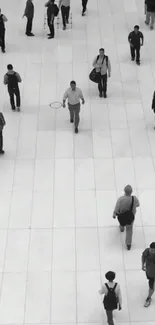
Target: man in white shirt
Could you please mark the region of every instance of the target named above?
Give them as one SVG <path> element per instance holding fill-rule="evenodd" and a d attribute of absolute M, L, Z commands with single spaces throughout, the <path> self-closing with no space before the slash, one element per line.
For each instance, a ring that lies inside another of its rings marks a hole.
<path fill-rule="evenodd" d="M 7 18 L 1 13 L 1 7 L 0 10 L 0 43 L 2 44 L 0 44 L 2 52 L 5 53 L 5 22 L 7 22 Z"/>
<path fill-rule="evenodd" d="M 116 218 L 119 214 L 123 214 L 125 212 L 129 211 L 132 203 L 132 187 L 129 185 L 127 185 L 124 189 L 124 195 L 120 197 L 117 201 L 113 214 L 113 218 Z M 126 225 L 126 245 L 128 250 L 132 249 L 131 248 L 132 239 L 133 231 L 133 226 L 134 220 L 130 225 Z M 138 200 L 136 196 L 133 196 L 133 203 L 132 212 L 135 217 L 136 212 L 136 208 L 140 206 L 139 200 Z M 124 226 L 123 228 L 120 224 L 120 231 L 123 232 L 124 230 Z"/>
<path fill-rule="evenodd" d="M 66 30 L 66 24 L 70 23 L 69 22 L 69 18 L 70 6 L 70 0 L 59 0 L 59 10 L 61 6 L 62 21 L 63 23 L 63 30 Z"/>
<path fill-rule="evenodd" d="M 71 81 L 70 84 L 70 88 L 68 88 L 64 94 L 63 99 L 63 105 L 64 109 L 66 106 L 65 104 L 67 98 L 68 100 L 68 108 L 70 112 L 70 122 L 72 123 L 74 122 L 75 129 L 75 133 L 78 133 L 78 127 L 80 119 L 79 117 L 80 109 L 80 99 L 82 100 L 82 104 L 86 103 L 85 102 L 83 94 L 81 89 L 77 87 L 76 88 L 76 83 L 75 81 Z"/>

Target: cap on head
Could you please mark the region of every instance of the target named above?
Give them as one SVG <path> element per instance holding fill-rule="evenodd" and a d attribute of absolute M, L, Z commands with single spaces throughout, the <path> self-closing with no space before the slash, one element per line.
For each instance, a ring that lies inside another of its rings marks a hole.
<path fill-rule="evenodd" d="M 150 244 L 150 248 L 155 249 L 155 242 L 153 242 Z"/>
<path fill-rule="evenodd" d="M 131 185 L 127 185 L 126 187 L 125 185 L 124 191 L 126 195 L 131 195 L 132 191 L 133 191 Z"/>
<path fill-rule="evenodd" d="M 70 83 L 70 85 L 76 85 L 76 83 L 73 79 Z"/>
<path fill-rule="evenodd" d="M 13 70 L 13 68 L 12 64 L 8 64 L 7 67 L 8 70 Z"/>
<path fill-rule="evenodd" d="M 135 24 L 134 29 L 138 29 L 139 31 L 139 27 L 140 26 L 136 25 Z"/>
<path fill-rule="evenodd" d="M 99 52 L 101 51 L 103 52 L 106 51 L 102 48 L 101 49 L 100 47 Z"/>
<path fill-rule="evenodd" d="M 116 275 L 115 272 L 111 271 L 108 271 L 105 275 L 106 279 L 110 281 L 113 281 L 114 280 Z"/>

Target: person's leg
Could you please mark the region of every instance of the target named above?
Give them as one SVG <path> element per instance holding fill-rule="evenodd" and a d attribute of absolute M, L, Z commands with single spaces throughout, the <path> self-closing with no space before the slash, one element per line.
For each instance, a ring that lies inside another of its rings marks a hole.
<path fill-rule="evenodd" d="M 140 63 L 140 48 L 138 48 L 140 47 L 136 48 L 136 62 L 139 63 Z"/>
<path fill-rule="evenodd" d="M 98 87 L 99 92 L 99 96 L 102 97 L 102 77 L 100 74 L 99 78 Z"/>
<path fill-rule="evenodd" d="M 13 89 L 8 89 L 9 94 L 10 98 L 10 103 L 13 111 L 14 109 L 15 111 L 15 106 L 14 97 L 14 93 Z"/>
<path fill-rule="evenodd" d="M 27 18 L 26 30 L 25 34 L 28 35 L 29 35 L 29 18 Z"/>
<path fill-rule="evenodd" d="M 19 88 L 16 88 L 14 92 L 15 92 L 16 98 L 16 105 L 19 110 L 21 103 L 20 96 L 20 92 Z"/>
<path fill-rule="evenodd" d="M 0 134 L 0 152 L 4 151 L 3 150 L 3 134 L 2 133 L 3 131 L 1 129 Z"/>
<path fill-rule="evenodd" d="M 150 19 L 151 13 L 147 11 L 146 12 L 146 18 L 145 22 L 148 26 L 150 22 Z"/>
<path fill-rule="evenodd" d="M 80 119 L 79 115 L 80 111 L 80 104 L 77 104 L 74 110 L 74 122 L 75 128 L 78 128 L 79 123 Z"/>
<path fill-rule="evenodd" d="M 69 20 L 70 8 L 70 6 L 69 6 L 67 7 L 66 8 L 66 22 L 68 25 Z"/>
<path fill-rule="evenodd" d="M 107 317 L 107 321 L 109 325 L 114 325 L 113 316 L 113 312 L 112 311 L 106 310 Z"/>
<path fill-rule="evenodd" d="M 154 27 L 155 19 L 155 14 L 153 11 L 150 16 L 151 16 L 150 19 L 151 19 L 150 28 L 151 29 L 155 28 Z"/>
<path fill-rule="evenodd" d="M 83 12 L 82 10 L 83 14 L 85 13 L 87 8 L 87 4 L 88 0 L 82 0 L 82 2 Z"/>
<path fill-rule="evenodd" d="M 52 24 L 50 24 L 50 33 L 52 38 L 54 38 L 55 34 L 54 23 L 54 19 Z"/>
<path fill-rule="evenodd" d="M 151 302 L 151 298 L 155 290 L 155 278 L 151 278 L 147 276 L 147 277 L 149 281 L 149 288 L 148 297 L 146 299 L 144 306 L 147 307 L 149 306 Z"/>
<path fill-rule="evenodd" d="M 65 10 L 65 6 L 62 5 L 61 7 L 61 11 L 62 17 L 63 27 L 66 28 L 66 17 Z"/>
<path fill-rule="evenodd" d="M 1 36 L 1 42 L 2 42 L 1 46 L 2 52 L 5 52 L 5 30 L 4 30 Z"/>
<path fill-rule="evenodd" d="M 32 32 L 32 18 L 29 18 L 29 34 L 33 33 Z"/>
<path fill-rule="evenodd" d="M 107 74 L 106 74 L 102 76 L 102 90 L 104 94 L 104 97 L 108 96 L 107 95 Z"/>
<path fill-rule="evenodd" d="M 125 228 L 124 226 L 119 225 L 120 231 L 123 232 L 124 232 Z"/>
<path fill-rule="evenodd" d="M 73 123 L 74 119 L 74 109 L 72 105 L 68 104 L 68 108 L 70 113 L 70 122 Z"/>
<path fill-rule="evenodd" d="M 133 222 L 131 225 L 127 225 L 126 228 L 126 239 L 125 240 L 127 248 L 130 249 L 131 247 L 132 242 L 133 230 Z"/>
<path fill-rule="evenodd" d="M 131 58 L 133 61 L 135 58 L 135 50 L 134 46 L 130 46 Z"/>

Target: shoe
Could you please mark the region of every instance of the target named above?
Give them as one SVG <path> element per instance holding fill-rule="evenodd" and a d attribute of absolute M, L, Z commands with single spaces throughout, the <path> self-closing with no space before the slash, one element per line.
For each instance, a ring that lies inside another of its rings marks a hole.
<path fill-rule="evenodd" d="M 15 107 L 11 109 L 13 110 L 14 111 L 15 111 Z"/>
<path fill-rule="evenodd" d="M 149 24 L 146 20 L 145 23 L 146 25 L 150 25 Z"/>
<path fill-rule="evenodd" d="M 2 53 L 5 53 L 6 52 L 4 48 L 2 51 Z"/>
<path fill-rule="evenodd" d="M 104 91 L 104 98 L 107 98 L 107 95 Z"/>
<path fill-rule="evenodd" d="M 133 57 L 130 59 L 133 61 L 136 59 Z"/>
<path fill-rule="evenodd" d="M 73 123 L 74 122 L 73 119 L 70 119 L 70 123 Z"/>
<path fill-rule="evenodd" d="M 51 36 L 50 32 L 49 34 L 48 32 L 47 36 Z"/>
<path fill-rule="evenodd" d="M 32 33 L 28 34 L 25 35 L 29 36 L 34 36 L 34 34 Z"/>
<path fill-rule="evenodd" d="M 99 95 L 100 98 L 102 98 L 102 92 L 100 92 Z"/>
<path fill-rule="evenodd" d="M 66 30 L 66 26 L 63 26 L 63 30 Z"/>
<path fill-rule="evenodd" d="M 127 250 L 130 250 L 131 249 L 131 245 L 127 245 Z"/>
<path fill-rule="evenodd" d="M 151 298 L 147 298 L 145 302 L 144 307 L 149 307 L 151 303 L 152 299 Z"/>
<path fill-rule="evenodd" d="M 17 107 L 17 111 L 20 112 L 20 107 Z"/>
<path fill-rule="evenodd" d="M 47 38 L 49 39 L 53 39 L 55 37 L 51 35 Z"/>
<path fill-rule="evenodd" d="M 120 232 L 124 232 L 124 227 L 120 227 Z"/>
<path fill-rule="evenodd" d="M 69 20 L 66 20 L 66 24 L 69 24 Z"/>
<path fill-rule="evenodd" d="M 137 65 L 140 65 L 140 61 L 136 61 Z"/>
<path fill-rule="evenodd" d="M 78 127 L 75 128 L 75 133 L 78 133 Z"/>
<path fill-rule="evenodd" d="M 150 26 L 150 30 L 153 30 L 153 26 Z"/>
<path fill-rule="evenodd" d="M 3 149 L 2 151 L 1 149 L 0 154 L 4 154 L 5 153 Z"/>
<path fill-rule="evenodd" d="M 85 16 L 85 12 L 82 12 L 82 16 Z"/>

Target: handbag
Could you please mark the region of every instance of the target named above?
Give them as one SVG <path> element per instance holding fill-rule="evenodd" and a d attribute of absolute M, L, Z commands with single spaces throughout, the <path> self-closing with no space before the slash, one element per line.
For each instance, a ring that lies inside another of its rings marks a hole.
<path fill-rule="evenodd" d="M 127 225 L 131 225 L 134 220 L 135 217 L 132 211 L 133 210 L 134 198 L 132 195 L 132 200 L 130 208 L 130 210 L 119 214 L 117 214 L 118 220 L 121 226 L 123 227 Z"/>
<path fill-rule="evenodd" d="M 93 82 L 95 83 L 99 83 L 101 77 L 101 73 L 100 72 L 96 72 L 96 69 L 94 68 L 89 75 L 89 79 Z"/>

